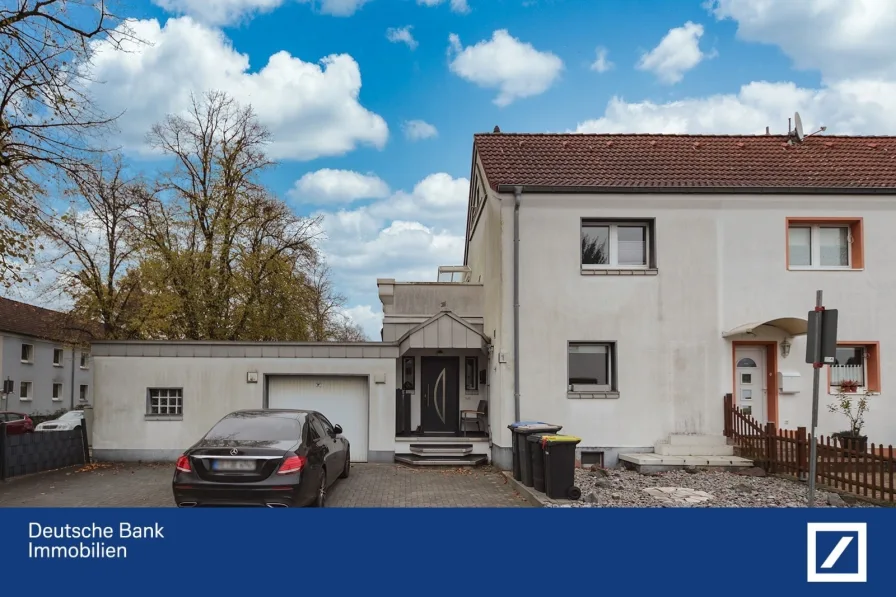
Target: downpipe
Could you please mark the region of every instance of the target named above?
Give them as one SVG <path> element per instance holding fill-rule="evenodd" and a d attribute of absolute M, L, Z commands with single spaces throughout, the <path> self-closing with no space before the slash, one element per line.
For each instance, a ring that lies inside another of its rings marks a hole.
<path fill-rule="evenodd" d="M 514 210 L 513 225 L 514 231 L 513 244 L 513 351 L 514 373 L 514 421 L 520 421 L 520 365 L 519 361 L 520 351 L 519 333 L 520 329 L 519 269 L 519 246 L 520 242 L 519 223 L 519 212 L 522 195 L 522 186 L 516 186 L 514 190 Z"/>

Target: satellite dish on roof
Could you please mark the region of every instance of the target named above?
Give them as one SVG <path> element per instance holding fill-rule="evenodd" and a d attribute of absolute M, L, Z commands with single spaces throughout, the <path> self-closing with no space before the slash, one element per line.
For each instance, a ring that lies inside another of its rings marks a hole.
<path fill-rule="evenodd" d="M 803 141 L 805 137 L 803 127 L 799 113 L 795 111 L 794 118 L 794 133 L 797 141 Z"/>

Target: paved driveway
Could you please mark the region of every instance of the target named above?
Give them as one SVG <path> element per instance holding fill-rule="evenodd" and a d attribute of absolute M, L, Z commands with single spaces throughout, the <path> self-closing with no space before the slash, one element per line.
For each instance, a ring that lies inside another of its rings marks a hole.
<path fill-rule="evenodd" d="M 388 464 L 353 464 L 350 479 L 338 481 L 330 490 L 329 505 L 333 507 L 528 507 L 528 503 L 508 484 L 499 472 L 488 467 L 473 469 L 418 469 Z M 0 507 L 174 507 L 170 488 L 172 464 L 98 464 L 79 469 L 74 468 L 29 476 L 0 483 Z"/>

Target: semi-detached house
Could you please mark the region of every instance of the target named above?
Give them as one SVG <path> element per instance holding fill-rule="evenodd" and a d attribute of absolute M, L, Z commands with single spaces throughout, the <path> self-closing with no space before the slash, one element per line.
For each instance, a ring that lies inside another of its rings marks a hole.
<path fill-rule="evenodd" d="M 671 433 L 722 434 L 724 394 L 760 421 L 791 429 L 810 423 L 812 367 L 804 362 L 808 311 L 813 308 L 816 290 L 823 290 L 826 305 L 840 310 L 838 362 L 823 375 L 821 432 L 845 429 L 847 420 L 826 412 L 841 380 L 853 380 L 874 393 L 865 428 L 871 442 L 896 444 L 896 413 L 885 376 L 895 359 L 896 317 L 888 307 L 896 278 L 896 138 L 815 135 L 799 141 L 785 136 L 506 134 L 497 132 L 474 136 L 464 264 L 440 268 L 437 282 L 377 280 L 384 313 L 382 342 L 347 344 L 104 343 L 95 346 L 96 422 L 94 450 L 109 457 L 174 457 L 219 418 L 235 408 L 276 407 L 316 408 L 346 430 L 355 460 L 425 462 L 437 455 L 510 467 L 511 436 L 507 426 L 515 420 L 544 420 L 564 425 L 564 432 L 579 436 L 582 461 L 612 465 L 625 452 L 648 452 Z"/>

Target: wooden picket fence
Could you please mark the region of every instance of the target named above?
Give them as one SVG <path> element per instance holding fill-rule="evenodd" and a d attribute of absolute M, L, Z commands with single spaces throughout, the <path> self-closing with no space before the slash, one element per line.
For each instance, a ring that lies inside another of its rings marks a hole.
<path fill-rule="evenodd" d="M 817 438 L 816 461 L 816 483 L 838 491 L 887 502 L 896 502 L 896 485 L 893 480 L 896 475 L 896 455 L 892 446 L 870 444 L 865 452 L 841 446 L 835 438 L 821 436 Z M 762 424 L 736 407 L 731 394 L 726 394 L 724 400 L 725 422 L 724 434 L 736 447 L 736 452 L 739 456 L 750 459 L 769 473 L 787 475 L 802 480 L 808 479 L 810 452 L 810 435 L 804 426 L 795 430 L 777 429 L 774 423 Z"/>

